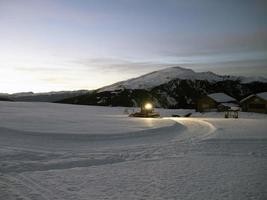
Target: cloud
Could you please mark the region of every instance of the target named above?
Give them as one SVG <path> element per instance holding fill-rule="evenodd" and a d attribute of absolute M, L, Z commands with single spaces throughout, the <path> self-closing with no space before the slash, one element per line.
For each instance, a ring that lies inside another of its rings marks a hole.
<path fill-rule="evenodd" d="M 126 73 L 131 75 L 135 74 L 139 74 L 145 72 L 150 72 L 151 70 L 155 70 L 166 67 L 166 66 L 170 66 L 170 64 L 158 62 L 148 61 L 136 61 L 128 59 L 110 58 L 105 57 L 107 58 L 94 58 L 84 59 L 74 60 L 72 61 L 74 65 L 77 64 L 80 66 L 83 66 L 89 70 L 96 70 L 101 72 L 102 73 L 109 73 L 109 72 L 122 74 Z"/>
<path fill-rule="evenodd" d="M 263 29 L 264 30 L 257 30 L 257 31 L 233 33 L 211 35 L 207 36 L 189 36 L 180 38 L 178 37 L 171 36 L 168 38 L 162 38 L 159 44 L 163 44 L 160 53 L 163 56 L 200 56 L 211 55 L 226 54 L 237 53 L 252 52 L 267 51 L 267 30 Z"/>
<path fill-rule="evenodd" d="M 183 66 L 194 69 L 197 71 L 211 71 L 219 74 L 226 75 L 234 75 L 241 76 L 239 75 L 246 76 L 258 76 L 267 77 L 267 59 L 262 59 L 260 60 L 245 60 L 239 61 L 241 60 L 235 61 L 227 61 L 212 63 L 208 63 L 188 64 L 184 64 Z"/>

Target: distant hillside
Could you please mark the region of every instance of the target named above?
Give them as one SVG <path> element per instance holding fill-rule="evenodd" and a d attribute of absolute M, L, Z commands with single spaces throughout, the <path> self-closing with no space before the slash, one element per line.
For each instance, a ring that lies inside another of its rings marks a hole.
<path fill-rule="evenodd" d="M 78 96 L 89 93 L 91 91 L 85 90 L 80 90 L 76 91 L 65 91 L 55 92 L 41 93 L 37 93 L 29 92 L 23 93 L 7 94 L 3 94 L 2 97 L 8 99 L 15 101 L 19 101 L 36 102 L 54 102 L 62 100 L 68 98 L 70 98 Z"/>
<path fill-rule="evenodd" d="M 157 107 L 172 108 L 194 108 L 197 99 L 202 95 L 215 92 L 223 92 L 238 99 L 240 99 L 252 93 L 255 93 L 267 91 L 267 80 L 263 78 L 255 78 L 228 76 L 221 76 L 211 72 L 205 72 L 197 73 L 192 70 L 179 67 L 174 67 L 154 72 L 129 80 L 116 83 L 112 85 L 101 88 L 89 94 L 85 94 L 80 96 L 65 99 L 57 102 L 62 103 L 89 105 L 116 106 L 138 106 L 145 101 L 153 101 Z"/>
<path fill-rule="evenodd" d="M 0 95 L 0 101 L 13 101 L 10 99 L 5 97 L 1 97 Z"/>

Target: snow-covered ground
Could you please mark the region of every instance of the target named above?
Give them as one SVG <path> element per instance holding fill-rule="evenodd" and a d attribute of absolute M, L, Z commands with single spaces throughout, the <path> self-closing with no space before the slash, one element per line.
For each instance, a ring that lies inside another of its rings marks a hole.
<path fill-rule="evenodd" d="M 27 199 L 49 200 L 64 199 L 151 199 L 248 199 L 267 199 L 267 122 L 267 114 L 240 113 L 240 119 L 223 119 L 223 113 L 196 113 L 191 110 L 158 110 L 165 118 L 157 119 L 147 119 L 129 118 L 124 112 L 124 108 L 64 105 L 47 103 L 34 103 L 0 102 L 0 200 Z M 190 112 L 194 114 L 189 118 L 171 118 L 172 114 L 184 115 Z"/>

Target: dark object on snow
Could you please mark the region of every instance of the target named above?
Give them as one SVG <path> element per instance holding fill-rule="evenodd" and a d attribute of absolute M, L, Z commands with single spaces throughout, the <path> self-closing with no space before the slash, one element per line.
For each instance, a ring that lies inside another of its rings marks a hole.
<path fill-rule="evenodd" d="M 174 114 L 173 113 L 172 117 L 182 117 L 180 115 Z"/>
<path fill-rule="evenodd" d="M 129 117 L 134 117 L 149 118 L 156 118 L 160 117 L 159 113 L 155 112 L 149 113 L 135 112 L 137 113 L 130 114 Z"/>
<path fill-rule="evenodd" d="M 131 117 L 136 117 L 151 118 L 156 118 L 160 117 L 160 114 L 154 111 L 154 108 L 152 104 L 150 103 L 145 103 L 147 104 L 143 104 L 141 107 L 141 111 L 139 112 L 133 113 L 128 116 Z"/>
<path fill-rule="evenodd" d="M 193 114 L 191 113 L 187 113 L 189 114 L 184 115 L 184 117 L 189 117 Z"/>

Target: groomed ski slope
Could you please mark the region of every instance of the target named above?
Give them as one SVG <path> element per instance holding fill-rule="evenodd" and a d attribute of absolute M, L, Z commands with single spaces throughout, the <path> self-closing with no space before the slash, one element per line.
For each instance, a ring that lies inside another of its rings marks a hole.
<path fill-rule="evenodd" d="M 167 110 L 159 109 L 160 113 L 166 117 L 159 119 L 148 119 L 128 118 L 123 108 L 63 105 L 59 104 L 42 103 L 0 102 L 0 199 L 10 200 L 17 199 L 114 199 L 254 199 L 266 199 L 267 149 L 267 133 L 266 114 L 241 113 L 239 119 L 224 119 L 221 113 L 209 113 L 205 114 L 195 113 L 189 118 L 170 118 L 171 114 L 184 114 L 193 110 Z"/>

